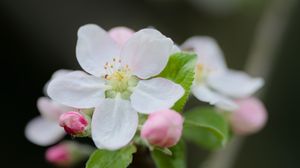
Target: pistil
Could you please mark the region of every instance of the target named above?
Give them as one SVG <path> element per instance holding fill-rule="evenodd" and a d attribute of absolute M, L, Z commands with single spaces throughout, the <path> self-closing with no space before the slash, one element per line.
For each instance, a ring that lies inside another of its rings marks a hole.
<path fill-rule="evenodd" d="M 104 77 L 106 81 L 106 85 L 108 85 L 110 89 L 106 90 L 106 97 L 109 98 L 114 98 L 119 95 L 124 99 L 129 99 L 129 98 L 132 93 L 133 88 L 137 85 L 138 81 L 138 78 L 131 74 L 131 71 L 128 65 L 122 66 L 121 63 L 121 59 L 115 58 L 114 57 L 111 63 L 107 62 L 104 67 L 107 73 Z"/>

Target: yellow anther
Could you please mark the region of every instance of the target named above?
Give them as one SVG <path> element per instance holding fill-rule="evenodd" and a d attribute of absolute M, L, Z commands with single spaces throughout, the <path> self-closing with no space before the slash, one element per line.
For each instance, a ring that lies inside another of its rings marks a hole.
<path fill-rule="evenodd" d="M 201 64 L 197 64 L 196 66 L 196 70 L 198 73 L 202 73 L 203 69 L 203 65 Z"/>

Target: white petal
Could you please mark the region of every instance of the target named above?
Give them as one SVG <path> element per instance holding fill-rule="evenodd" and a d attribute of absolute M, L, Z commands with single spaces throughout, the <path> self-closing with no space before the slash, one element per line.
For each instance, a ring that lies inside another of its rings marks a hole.
<path fill-rule="evenodd" d="M 42 97 L 37 100 L 37 107 L 42 116 L 47 119 L 55 121 L 59 121 L 58 120 L 61 114 L 66 112 L 74 110 L 74 108 L 69 107 L 62 105 L 59 104 L 50 99 L 51 98 L 46 97 Z"/>
<path fill-rule="evenodd" d="M 46 96 L 47 94 L 47 88 L 49 84 L 50 80 L 51 80 L 57 77 L 64 75 L 68 73 L 73 72 L 73 70 L 62 69 L 58 69 L 60 70 L 55 71 L 52 75 L 49 81 L 48 80 L 44 86 L 43 91 Z"/>
<path fill-rule="evenodd" d="M 192 90 L 193 95 L 198 99 L 201 101 L 209 103 L 209 104 L 214 105 L 223 110 L 230 111 L 236 110 L 238 106 L 237 105 L 234 101 L 216 92 L 215 92 L 206 86 L 204 85 L 193 85 Z"/>
<path fill-rule="evenodd" d="M 74 71 L 63 76 L 55 78 L 49 83 L 48 90 L 48 94 L 52 99 L 61 104 L 76 108 L 92 108 L 96 106 L 104 97 L 104 79 L 92 76 L 80 71 Z"/>
<path fill-rule="evenodd" d="M 221 97 L 220 97 L 218 102 L 214 105 L 217 107 L 220 109 L 221 109 L 227 112 L 233 112 L 233 111 L 238 109 L 239 108 L 238 104 L 236 104 L 233 100 L 228 98 L 224 96 L 223 96 Z"/>
<path fill-rule="evenodd" d="M 208 77 L 208 82 L 209 86 L 225 95 L 230 96 L 234 98 L 240 98 L 247 97 L 251 95 L 263 86 L 264 82 L 262 78 L 253 78 L 251 77 L 247 74 L 241 71 L 237 71 L 229 70 L 222 74 Z"/>
<path fill-rule="evenodd" d="M 211 104 L 216 104 L 217 100 L 218 102 L 218 97 L 217 93 L 216 93 L 211 90 L 205 85 L 200 85 L 200 84 L 198 85 L 196 84 L 192 86 L 192 92 L 195 97 L 199 100 L 205 102 L 207 102 Z"/>
<path fill-rule="evenodd" d="M 101 149 L 115 150 L 120 148 L 128 144 L 132 139 L 137 129 L 138 123 L 138 117 L 137 113 L 131 106 L 129 101 L 123 100 L 118 98 L 116 99 L 105 99 L 98 107 L 97 106 L 93 115 L 91 128 L 92 130 L 92 138 L 96 146 Z"/>
<path fill-rule="evenodd" d="M 73 72 L 73 70 L 61 69 L 60 69 L 56 71 L 52 74 L 51 79 L 55 79 L 54 78 L 62 76 L 68 73 Z"/>
<path fill-rule="evenodd" d="M 182 51 L 180 49 L 176 44 L 174 44 L 171 51 L 171 54 L 174 54 Z"/>
<path fill-rule="evenodd" d="M 173 44 L 172 40 L 166 37 L 156 30 L 152 29 L 142 29 L 134 34 L 126 43 L 121 53 L 121 57 L 123 66 L 127 64 L 132 71 L 134 75 L 136 75 L 141 78 L 144 79 L 154 76 L 158 74 L 163 70 L 167 63 L 170 54 L 172 54 Z"/>
<path fill-rule="evenodd" d="M 88 25 L 81 26 L 78 31 L 78 37 L 76 49 L 76 55 L 79 63 L 84 70 L 89 73 L 95 76 L 100 76 L 104 74 L 105 72 L 104 66 L 106 62 L 108 62 L 112 61 L 113 57 L 118 57 L 120 53 L 118 46 L 108 34 L 107 32 L 98 26 L 93 24 L 86 24 Z"/>
<path fill-rule="evenodd" d="M 205 36 L 197 36 L 190 38 L 187 41 L 186 40 L 182 46 L 182 49 L 188 49 L 188 50 L 192 49 L 197 55 L 198 56 L 197 63 L 203 65 L 203 67 L 205 72 L 215 73 L 219 73 L 224 71 L 227 69 L 223 54 L 215 39 Z"/>
<path fill-rule="evenodd" d="M 42 146 L 46 146 L 51 145 L 62 139 L 65 134 L 65 132 L 62 127 L 60 127 L 58 123 L 44 119 L 44 118 L 40 116 L 31 120 L 27 125 L 25 129 L 25 135 L 28 140 L 35 144 Z"/>
<path fill-rule="evenodd" d="M 175 83 L 169 80 L 162 78 L 152 78 L 154 79 L 140 81 L 134 90 L 133 93 L 130 98 L 133 108 L 139 112 L 148 114 L 156 111 L 171 108 L 176 102 L 178 100 L 183 96 L 184 92 L 184 90 L 181 85 Z"/>

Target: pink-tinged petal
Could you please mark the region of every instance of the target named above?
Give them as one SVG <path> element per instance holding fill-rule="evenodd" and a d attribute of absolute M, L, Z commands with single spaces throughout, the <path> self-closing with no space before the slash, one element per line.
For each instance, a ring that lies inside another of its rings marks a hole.
<path fill-rule="evenodd" d="M 184 90 L 181 85 L 175 83 L 169 80 L 162 78 L 152 78 L 154 79 L 140 81 L 134 90 L 130 98 L 133 108 L 139 112 L 148 114 L 157 111 L 170 108 L 182 97 L 185 91 Z"/>
<path fill-rule="evenodd" d="M 239 106 L 239 109 L 235 110 L 230 116 L 230 121 L 232 128 L 234 132 L 235 133 L 239 135 L 247 135 L 255 133 L 259 131 L 263 128 L 267 121 L 267 111 L 265 107 L 262 102 L 258 99 L 253 97 L 245 99 L 241 99 L 236 101 Z"/>
<path fill-rule="evenodd" d="M 217 91 L 227 96 L 229 96 L 235 98 L 242 98 L 251 96 L 253 94 L 264 85 L 264 80 L 261 78 L 253 78 L 251 77 L 247 74 L 241 71 L 240 71 L 229 70 L 219 75 L 215 75 L 211 76 L 208 77 L 208 85 Z"/>
<path fill-rule="evenodd" d="M 76 55 L 79 63 L 84 70 L 89 73 L 95 76 L 101 76 L 105 74 L 104 65 L 108 62 L 112 61 L 113 57 L 119 57 L 120 51 L 116 43 L 108 34 L 107 32 L 98 26 L 93 24 L 86 24 L 88 25 L 81 26 L 78 31 L 78 37 L 76 49 Z"/>
<path fill-rule="evenodd" d="M 25 135 L 28 140 L 35 144 L 42 146 L 47 146 L 55 143 L 61 139 L 62 139 L 65 134 L 64 130 L 58 125 L 58 122 L 53 122 L 55 121 L 48 120 L 40 116 L 31 120 L 27 125 L 25 129 Z"/>
<path fill-rule="evenodd" d="M 80 109 L 85 108 L 92 108 L 96 106 L 96 105 L 100 103 L 101 99 L 104 99 L 104 87 L 105 87 L 104 83 L 105 81 L 101 78 L 96 77 L 92 76 L 80 71 L 74 71 L 63 76 L 55 78 L 49 83 L 48 90 L 48 95 L 55 101 L 61 104 Z"/>
<path fill-rule="evenodd" d="M 123 66 L 128 65 L 131 70 L 133 74 L 143 79 L 147 79 L 148 78 L 156 75 L 160 73 L 165 67 L 167 63 L 169 56 L 172 54 L 173 44 L 172 40 L 168 38 L 163 35 L 158 31 L 153 29 L 142 29 L 134 34 L 126 43 L 121 53 L 121 57 Z"/>
<path fill-rule="evenodd" d="M 117 43 L 120 48 L 122 48 L 124 45 L 128 40 L 134 33 L 134 31 L 133 30 L 126 27 L 115 27 L 111 29 L 108 32 L 108 33 L 113 40 Z"/>
<path fill-rule="evenodd" d="M 62 114 L 68 111 L 74 110 L 74 108 L 68 107 L 57 103 L 50 99 L 51 98 L 46 97 L 42 97 L 37 100 L 37 107 L 42 116 L 50 120 L 57 121 L 61 114 Z"/>
<path fill-rule="evenodd" d="M 92 132 L 92 138 L 96 146 L 101 149 L 115 150 L 120 148 L 128 144 L 132 139 L 137 129 L 138 123 L 138 115 L 136 111 L 131 107 L 130 103 L 131 102 L 117 98 L 115 99 L 105 99 L 95 110 L 93 115 L 91 128 Z"/>
<path fill-rule="evenodd" d="M 203 68 L 204 73 L 214 73 L 216 74 L 221 73 L 227 69 L 226 62 L 225 62 L 223 54 L 215 39 L 212 38 L 207 36 L 194 36 L 196 37 L 192 37 L 185 41 L 181 47 L 184 50 L 190 50 L 194 51 L 197 55 L 198 56 L 197 63 L 202 65 L 204 69 Z"/>

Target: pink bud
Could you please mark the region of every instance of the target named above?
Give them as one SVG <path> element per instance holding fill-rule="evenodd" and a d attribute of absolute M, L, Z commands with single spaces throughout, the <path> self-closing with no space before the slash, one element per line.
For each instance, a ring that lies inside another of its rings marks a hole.
<path fill-rule="evenodd" d="M 68 112 L 67 112 L 61 115 L 59 119 L 59 125 L 64 128 L 67 133 L 73 136 L 86 136 L 87 133 L 89 128 L 89 121 L 87 118 L 87 116 L 78 112 L 72 111 Z"/>
<path fill-rule="evenodd" d="M 252 97 L 250 98 L 249 98 L 238 100 L 235 102 L 239 105 L 239 109 L 238 109 L 232 113 L 230 117 L 230 121 L 232 128 L 234 132 L 235 133 L 239 135 L 246 135 L 250 134 L 255 133 L 262 129 L 266 123 L 267 119 L 267 111 L 265 107 L 262 102 L 259 99 Z"/>
<path fill-rule="evenodd" d="M 134 31 L 126 27 L 116 27 L 111 29 L 110 29 L 108 33 L 109 33 L 110 37 L 121 47 L 125 44 L 130 37 L 134 34 Z"/>
<path fill-rule="evenodd" d="M 58 145 L 48 148 L 45 155 L 47 161 L 53 164 L 60 166 L 67 166 L 71 164 L 72 160 L 71 152 L 69 146 L 66 144 L 58 144 Z"/>
<path fill-rule="evenodd" d="M 150 144 L 155 145 L 161 147 L 170 147 L 175 145 L 180 139 L 182 132 L 183 123 L 183 119 L 181 115 L 175 111 L 167 109 L 163 110 L 150 114 L 147 120 L 144 124 L 141 131 L 141 137 L 148 141 Z"/>

